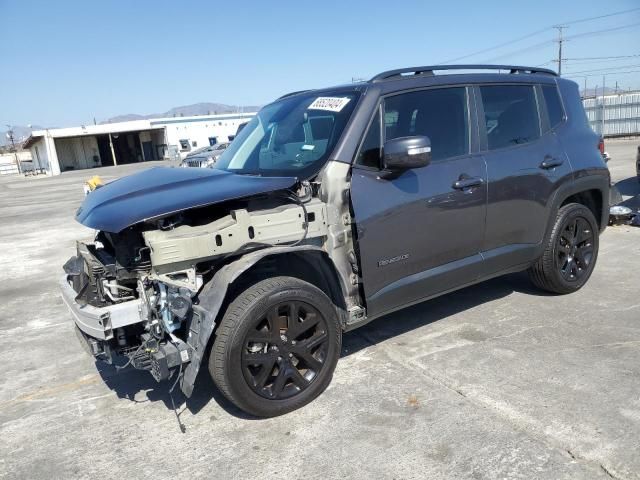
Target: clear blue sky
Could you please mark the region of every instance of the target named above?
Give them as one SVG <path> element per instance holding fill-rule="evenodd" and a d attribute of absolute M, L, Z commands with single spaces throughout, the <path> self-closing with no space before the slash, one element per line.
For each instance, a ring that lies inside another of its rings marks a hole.
<path fill-rule="evenodd" d="M 515 39 L 555 24 L 640 7 L 639 0 L 539 0 L 531 2 L 505 1 L 349 1 L 259 1 L 229 2 L 207 1 L 60 1 L 0 0 L 0 124 L 66 126 L 103 120 L 117 114 L 163 112 L 174 106 L 206 101 L 234 104 L 263 104 L 288 91 L 350 82 L 353 77 L 367 77 L 389 68 L 442 62 Z M 623 15 L 570 25 L 565 36 L 637 23 L 633 28 L 575 38 L 565 44 L 565 58 L 640 55 L 640 10 Z M 538 65 L 549 61 L 556 56 L 555 31 L 547 30 L 521 41 L 461 61 Z M 640 56 L 602 61 L 567 61 L 565 71 L 582 71 L 610 67 L 607 73 L 640 70 Z M 607 83 L 640 89 L 640 72 L 629 74 L 608 74 Z M 587 80 L 589 88 L 603 82 L 598 73 Z M 533 49 L 518 51 L 545 41 L 549 42 Z"/>

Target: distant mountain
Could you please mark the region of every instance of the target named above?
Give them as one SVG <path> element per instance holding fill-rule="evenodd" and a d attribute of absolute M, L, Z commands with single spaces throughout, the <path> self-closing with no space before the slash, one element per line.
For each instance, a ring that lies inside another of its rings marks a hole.
<path fill-rule="evenodd" d="M 36 125 L 32 125 L 31 128 L 27 126 L 21 126 L 15 125 L 11 127 L 11 128 L 16 146 L 19 146 L 26 138 L 30 136 L 32 130 L 39 130 L 43 128 L 43 127 Z M 0 145 L 10 145 L 10 141 L 7 137 L 8 132 L 8 128 L 7 130 L 0 131 Z"/>
<path fill-rule="evenodd" d="M 125 114 L 123 115 L 119 115 L 108 119 L 105 121 L 99 123 L 103 124 L 121 122 L 138 120 L 142 120 L 147 118 L 151 118 L 153 115 L 146 116 L 137 114 Z"/>
<path fill-rule="evenodd" d="M 113 117 L 101 123 L 111 123 L 162 117 L 170 117 L 191 116 L 217 114 L 243 112 L 253 112 L 259 110 L 260 106 L 234 106 L 225 104 L 204 102 L 190 105 L 175 107 L 163 113 L 158 113 L 142 115 L 138 114 L 126 114 Z"/>

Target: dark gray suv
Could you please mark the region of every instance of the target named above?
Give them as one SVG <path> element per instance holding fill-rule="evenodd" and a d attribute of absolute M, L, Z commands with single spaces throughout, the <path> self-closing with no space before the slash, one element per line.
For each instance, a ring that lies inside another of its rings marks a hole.
<path fill-rule="evenodd" d="M 78 221 L 97 230 L 95 243 L 78 243 L 78 254 L 67 262 L 61 288 L 83 345 L 99 360 L 149 371 L 159 381 L 168 379 L 190 397 L 201 364 L 206 362 L 215 384 L 236 406 L 259 417 L 283 414 L 310 402 L 328 386 L 340 354 L 342 333 L 396 310 L 508 272 L 528 270 L 535 286 L 562 295 L 580 289 L 590 277 L 597 259 L 599 234 L 607 225 L 609 174 L 598 149 L 599 138 L 588 125 L 576 84 L 548 70 L 525 67 L 482 65 L 408 68 L 381 73 L 365 83 L 289 94 L 264 107 L 238 135 L 211 169 L 156 168 L 118 180 L 90 193 L 76 215 Z"/>

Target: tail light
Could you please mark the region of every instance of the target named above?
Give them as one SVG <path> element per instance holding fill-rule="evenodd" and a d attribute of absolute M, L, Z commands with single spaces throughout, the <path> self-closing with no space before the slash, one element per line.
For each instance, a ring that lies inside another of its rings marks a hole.
<path fill-rule="evenodd" d="M 600 151 L 601 155 L 604 155 L 605 150 L 604 139 L 600 137 L 598 145 L 598 150 Z"/>

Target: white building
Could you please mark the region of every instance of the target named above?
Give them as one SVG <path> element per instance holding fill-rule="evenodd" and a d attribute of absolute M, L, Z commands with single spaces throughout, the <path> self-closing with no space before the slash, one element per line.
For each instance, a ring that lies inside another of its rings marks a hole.
<path fill-rule="evenodd" d="M 31 135 L 24 143 L 23 147 L 31 152 L 34 168 L 41 168 L 51 175 L 57 175 L 65 171 L 162 159 L 167 157 L 173 152 L 178 152 L 182 158 L 191 151 L 198 148 L 232 140 L 240 124 L 248 122 L 256 113 L 245 113 L 210 115 L 183 117 L 158 118 L 106 124 L 33 131 Z"/>
<path fill-rule="evenodd" d="M 623 136 L 630 136 L 640 134 L 640 91 L 631 91 L 597 96 L 583 99 L 583 103 L 590 125 L 595 132 L 606 137 Z"/>

